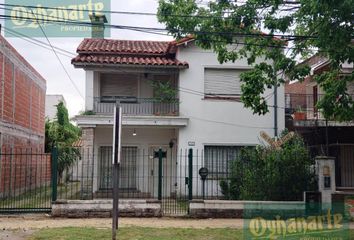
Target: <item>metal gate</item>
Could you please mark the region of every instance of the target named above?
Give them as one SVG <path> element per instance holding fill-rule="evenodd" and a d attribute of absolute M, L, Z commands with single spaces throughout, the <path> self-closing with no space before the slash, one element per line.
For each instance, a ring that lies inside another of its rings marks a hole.
<path fill-rule="evenodd" d="M 154 162 L 156 162 L 158 173 L 157 172 L 158 188 L 158 198 L 161 202 L 162 212 L 164 216 L 184 216 L 188 214 L 189 210 L 189 199 L 191 199 L 192 183 L 191 168 L 190 170 L 192 156 L 187 154 L 174 154 L 173 149 L 166 147 L 166 148 L 153 149 L 154 158 Z M 185 174 L 189 172 L 189 175 Z"/>
<path fill-rule="evenodd" d="M 25 150 L 3 149 L 0 153 L 0 213 L 36 212 L 50 212 L 51 208 L 52 193 L 51 174 L 51 155 L 43 152 L 30 149 Z"/>

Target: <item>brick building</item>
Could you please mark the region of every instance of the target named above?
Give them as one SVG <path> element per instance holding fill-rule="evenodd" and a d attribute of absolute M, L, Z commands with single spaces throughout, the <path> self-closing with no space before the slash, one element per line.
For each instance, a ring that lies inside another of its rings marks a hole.
<path fill-rule="evenodd" d="M 0 36 L 0 123 L 0 145 L 4 148 L 12 148 L 17 149 L 22 148 L 44 149 L 45 123 L 45 107 L 46 81 L 10 44 L 3 36 Z"/>
<path fill-rule="evenodd" d="M 45 111 L 46 81 L 10 44 L 3 36 L 0 36 L 0 143 L 1 148 L 0 163 L 0 200 L 4 197 L 8 197 L 20 195 L 26 191 L 35 189 L 43 184 L 48 182 L 50 178 L 50 158 L 46 155 L 39 155 L 44 152 L 45 129 Z M 18 153 L 31 152 L 36 154 L 28 155 L 18 154 Z M 0 201 L 0 206 L 6 207 L 3 202 Z"/>
<path fill-rule="evenodd" d="M 320 155 L 327 155 L 335 157 L 335 163 L 336 177 L 335 175 L 336 189 L 339 191 L 354 191 L 354 142 L 353 138 L 354 132 L 354 120 L 345 122 L 340 122 L 332 120 L 326 120 L 321 112 L 317 107 L 317 103 L 324 95 L 324 91 L 317 83 L 314 78 L 317 75 L 328 70 L 330 62 L 328 59 L 320 55 L 315 55 L 299 64 L 307 64 L 311 69 L 310 75 L 306 77 L 303 82 L 285 83 L 286 127 L 290 130 L 295 131 L 303 137 L 313 156 Z M 342 63 L 341 75 L 352 74 L 354 64 Z M 354 98 L 354 83 L 348 83 L 346 93 Z"/>

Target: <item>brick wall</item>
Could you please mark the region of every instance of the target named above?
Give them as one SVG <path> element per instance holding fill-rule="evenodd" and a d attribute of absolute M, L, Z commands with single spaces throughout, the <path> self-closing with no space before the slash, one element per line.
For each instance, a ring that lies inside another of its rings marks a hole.
<path fill-rule="evenodd" d="M 39 148 L 43 149 L 44 139 L 45 109 L 45 104 L 46 82 L 44 78 L 14 49 L 1 35 L 0 38 L 0 125 L 0 145 L 7 148 Z"/>
<path fill-rule="evenodd" d="M 0 148 L 1 152 L 0 157 L 0 198 L 3 196 L 15 196 L 20 194 L 27 190 L 41 186 L 49 181 L 50 177 L 50 156 L 42 154 L 44 150 L 45 124 L 45 105 L 46 83 L 45 79 L 1 36 L 0 37 Z M 31 155 L 31 151 L 37 153 Z"/>

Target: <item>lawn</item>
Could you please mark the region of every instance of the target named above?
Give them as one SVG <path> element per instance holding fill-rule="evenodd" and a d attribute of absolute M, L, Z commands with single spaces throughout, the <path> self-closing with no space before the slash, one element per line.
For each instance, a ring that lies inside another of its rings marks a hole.
<path fill-rule="evenodd" d="M 124 227 L 119 229 L 118 238 L 120 240 L 239 240 L 243 239 L 242 229 L 220 228 L 193 229 L 191 228 L 156 228 L 134 227 Z M 36 232 L 27 239 L 32 240 L 97 240 L 111 240 L 111 229 L 84 228 L 68 227 L 66 228 L 61 228 L 43 229 Z M 354 231 L 347 232 L 344 238 L 332 238 L 335 239 L 354 239 Z M 286 237 L 285 239 L 302 239 L 301 236 L 296 236 L 295 234 L 294 238 L 290 237 Z M 315 239 L 325 239 L 323 238 L 312 238 Z"/>
<path fill-rule="evenodd" d="M 190 240 L 235 240 L 242 239 L 242 230 L 238 229 L 209 229 L 211 228 L 203 229 L 168 228 L 153 228 L 131 227 L 125 227 L 120 229 L 119 228 L 118 239 L 121 240 Z M 111 229 L 79 228 L 55 228 L 53 229 L 43 229 L 33 234 L 29 239 L 32 240 L 96 240 L 111 240 Z"/>

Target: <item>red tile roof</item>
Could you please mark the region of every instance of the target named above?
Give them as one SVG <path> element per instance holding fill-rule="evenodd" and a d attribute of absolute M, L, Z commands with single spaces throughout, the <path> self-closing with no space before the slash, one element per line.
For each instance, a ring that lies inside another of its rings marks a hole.
<path fill-rule="evenodd" d="M 151 41 L 114 40 L 110 39 L 84 39 L 77 49 L 78 56 L 72 59 L 72 63 L 77 66 L 82 65 L 93 65 L 97 64 L 99 65 L 106 64 L 129 65 L 138 65 L 161 66 L 188 67 L 188 63 L 179 61 L 175 57 L 177 48 L 175 42 Z"/>

